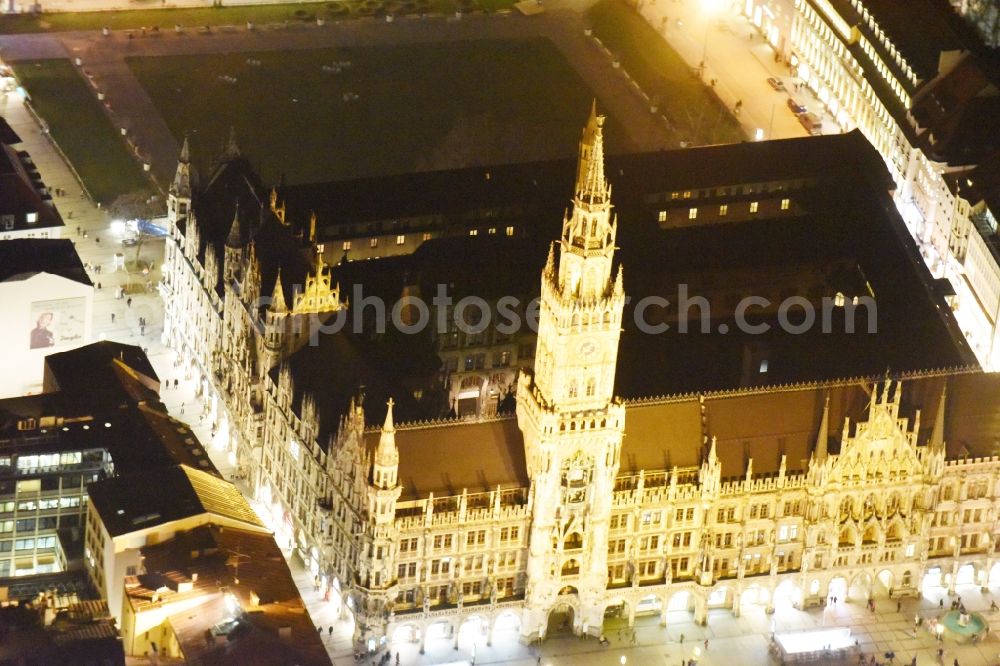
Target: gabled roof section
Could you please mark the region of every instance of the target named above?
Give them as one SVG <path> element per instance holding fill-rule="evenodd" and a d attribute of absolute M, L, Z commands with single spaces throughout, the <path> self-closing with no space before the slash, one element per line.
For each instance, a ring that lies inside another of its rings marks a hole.
<path fill-rule="evenodd" d="M 263 524 L 235 486 L 213 475 L 182 465 L 176 465 L 111 478 L 89 485 L 88 492 L 94 507 L 111 535 L 116 536 L 154 527 L 200 514 L 210 514 L 242 523 L 248 528 L 265 529 Z"/>
<path fill-rule="evenodd" d="M 396 426 L 395 439 L 399 454 L 398 480 L 403 489 L 401 500 L 425 499 L 431 491 L 437 496 L 461 494 L 464 489 L 470 492 L 486 492 L 497 489 L 524 488 L 530 483 L 526 468 L 523 440 L 515 418 L 508 417 L 474 422 L 446 421 L 435 424 Z M 378 443 L 380 430 L 370 430 L 364 436 L 366 447 L 373 452 Z"/>

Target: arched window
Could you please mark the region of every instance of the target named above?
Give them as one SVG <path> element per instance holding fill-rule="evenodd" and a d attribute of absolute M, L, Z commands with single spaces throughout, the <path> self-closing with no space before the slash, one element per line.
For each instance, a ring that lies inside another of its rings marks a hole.
<path fill-rule="evenodd" d="M 568 391 L 568 397 L 572 399 L 577 397 L 578 393 L 577 383 L 576 380 L 571 380 Z"/>
<path fill-rule="evenodd" d="M 587 380 L 586 389 L 586 396 L 590 397 L 594 396 L 596 389 L 596 380 L 592 377 Z"/>

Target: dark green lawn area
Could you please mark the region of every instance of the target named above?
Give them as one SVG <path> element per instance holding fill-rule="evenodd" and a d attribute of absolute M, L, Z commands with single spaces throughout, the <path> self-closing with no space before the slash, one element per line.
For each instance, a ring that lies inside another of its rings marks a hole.
<path fill-rule="evenodd" d="M 264 181 L 300 183 L 480 164 L 494 164 L 574 155 L 593 95 L 551 42 L 541 39 L 462 42 L 389 47 L 139 58 L 127 61 L 179 141 L 186 134 L 190 135 L 194 160 L 203 170 L 207 161 L 217 155 L 230 126 L 235 126 L 241 149 L 257 164 Z M 623 149 L 624 133 L 612 118 L 607 121 L 609 150 Z M 236 77 L 235 84 L 220 80 L 220 76 Z"/>
<path fill-rule="evenodd" d="M 95 200 L 108 204 L 118 195 L 129 192 L 150 190 L 150 185 L 93 94 L 69 60 L 18 61 L 14 66 L 17 77 L 29 93 L 33 107 L 48 125 L 52 136 L 78 172 Z"/>
<path fill-rule="evenodd" d="M 158 0 L 145 0 L 146 9 L 98 12 L 63 12 L 57 13 L 8 15 L 0 16 L 0 33 L 16 33 L 52 31 L 98 30 L 105 27 L 117 30 L 157 26 L 162 30 L 172 29 L 175 24 L 187 27 L 201 27 L 207 25 L 244 25 L 249 21 L 259 24 L 304 21 L 313 21 L 317 18 L 335 20 L 369 16 L 381 17 L 390 14 L 453 13 L 460 8 L 464 11 L 478 10 L 493 11 L 510 8 L 515 0 L 334 0 L 326 2 L 222 7 L 160 9 Z"/>
<path fill-rule="evenodd" d="M 691 70 L 687 64 L 645 20 L 621 0 L 601 0 L 587 11 L 586 17 L 595 34 L 620 61 L 622 66 L 651 98 L 660 101 L 660 108 L 682 137 L 686 137 L 697 144 L 738 142 L 745 139 L 737 121 L 732 117 L 728 110 Z"/>

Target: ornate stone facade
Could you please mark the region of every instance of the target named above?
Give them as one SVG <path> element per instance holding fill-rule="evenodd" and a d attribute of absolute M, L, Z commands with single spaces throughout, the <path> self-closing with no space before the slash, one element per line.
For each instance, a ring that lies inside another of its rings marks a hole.
<path fill-rule="evenodd" d="M 903 381 L 871 378 L 631 401 L 614 397 L 627 288 L 621 265 L 615 266 L 617 225 L 604 172 L 602 118 L 593 112 L 583 133 L 572 209 L 542 271 L 539 328 L 533 369 L 518 376 L 516 417 L 396 425 L 398 409 L 390 398 L 382 428 L 366 427 L 366 412 L 381 413 L 379 403 L 352 399 L 337 423 L 321 423 L 316 395 L 296 390 L 290 360 L 306 340 L 300 316 L 334 316 L 343 301 L 306 234 L 287 223 L 275 197 L 248 221 L 242 204 L 224 240 L 222 280 L 208 268 L 214 245 L 199 241 L 184 153 L 170 200 L 172 226 L 167 265 L 168 340 L 185 347 L 219 392 L 219 419 L 228 418 L 237 463 L 281 545 L 296 549 L 343 612 L 353 611 L 358 649 L 372 649 L 405 626 L 422 642 L 433 624 L 448 623 L 457 647 L 460 626 L 471 617 L 484 622 L 489 637 L 502 618 L 515 618 L 523 641 L 543 638 L 563 625 L 551 621 L 557 614 L 573 632 L 600 635 L 608 610 L 618 606 L 631 624 L 637 612 L 656 611 L 666 623 L 668 606 L 681 594 L 700 623 L 712 606 L 739 609 L 748 590 L 769 608 L 780 595 L 800 606 L 820 604 L 836 589 L 853 598 L 889 593 L 916 595 L 926 572 L 938 567 L 953 586 L 960 566 L 973 563 L 982 585 L 997 556 L 995 495 L 1000 494 L 1000 458 L 947 457 L 948 424 L 974 421 L 950 409 L 946 388 L 982 375 L 933 371 Z M 401 403 L 419 400 L 423 389 L 411 388 L 391 396 Z M 281 238 L 291 250 L 279 257 L 272 248 Z M 267 262 L 257 257 L 266 237 L 270 246 Z M 306 284 L 301 294 L 286 284 Z M 260 293 L 274 294 L 262 307 Z"/>

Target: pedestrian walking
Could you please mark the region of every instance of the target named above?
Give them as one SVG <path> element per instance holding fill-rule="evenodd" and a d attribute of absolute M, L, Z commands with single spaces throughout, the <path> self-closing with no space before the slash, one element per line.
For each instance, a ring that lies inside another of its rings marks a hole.
<path fill-rule="evenodd" d="M 130 308 L 132 303 L 132 299 L 133 298 L 129 297 L 126 302 L 128 307 Z"/>
<path fill-rule="evenodd" d="M 901 612 L 901 601 L 897 601 L 897 613 Z"/>
<path fill-rule="evenodd" d="M 175 378 L 174 381 L 174 388 L 177 389 L 179 384 L 179 380 Z"/>
<path fill-rule="evenodd" d="M 328 636 L 332 638 L 332 635 L 334 628 L 332 624 L 328 629 Z M 398 656 L 397 658 L 397 664 L 398 662 Z"/>
<path fill-rule="evenodd" d="M 111 313 L 111 323 L 114 324 L 115 322 L 116 315 L 115 313 Z"/>
<path fill-rule="evenodd" d="M 685 637 L 685 636 L 682 632 L 679 637 L 679 642 L 682 646 L 683 645 Z"/>
<path fill-rule="evenodd" d="M 100 282 L 99 281 L 96 285 L 96 288 L 99 292 L 102 288 L 102 286 Z"/>
<path fill-rule="evenodd" d="M 704 642 L 704 649 L 706 652 L 709 648 L 709 639 L 706 638 Z"/>
<path fill-rule="evenodd" d="M 98 236 L 96 237 L 95 238 L 95 242 L 98 244 L 100 244 L 100 237 Z"/>
<path fill-rule="evenodd" d="M 180 409 L 180 412 L 183 416 L 184 412 L 185 403 L 182 402 Z"/>
<path fill-rule="evenodd" d="M 144 336 L 145 329 L 145 325 L 140 325 L 140 335 L 143 336 Z"/>
<path fill-rule="evenodd" d="M 76 228 L 77 235 L 80 236 L 81 234 L 81 228 L 82 227 L 78 226 Z"/>

